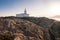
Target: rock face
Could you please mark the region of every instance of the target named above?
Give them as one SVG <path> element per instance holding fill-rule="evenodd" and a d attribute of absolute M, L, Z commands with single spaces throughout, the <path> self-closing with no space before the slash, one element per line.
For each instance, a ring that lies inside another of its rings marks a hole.
<path fill-rule="evenodd" d="M 44 37 L 43 31 L 44 32 L 42 27 L 39 26 L 33 23 L 26 20 L 14 18 L 13 19 L 11 18 L 0 18 L 0 33 L 1 35 L 6 34 L 8 34 L 10 36 L 14 36 L 14 40 L 44 40 L 43 36 Z"/>

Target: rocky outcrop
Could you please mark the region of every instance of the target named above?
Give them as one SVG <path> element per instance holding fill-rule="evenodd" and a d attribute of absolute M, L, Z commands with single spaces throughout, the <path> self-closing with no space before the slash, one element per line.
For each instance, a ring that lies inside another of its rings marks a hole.
<path fill-rule="evenodd" d="M 58 21 L 44 17 L 39 17 L 41 18 L 37 17 L 32 17 L 28 18 L 21 18 L 27 20 L 28 20 L 38 25 L 39 25 L 44 28 L 44 37 L 45 39 L 43 40 L 59 40 L 60 38 L 60 21 Z"/>
<path fill-rule="evenodd" d="M 32 17 L 24 18 L 10 17 L 0 17 L 0 40 L 60 40 L 60 35 L 59 37 L 60 33 L 60 22 L 58 21 L 57 21 L 43 17 L 42 18 L 38 18 Z"/>
<path fill-rule="evenodd" d="M 44 40 L 43 28 L 33 23 L 23 19 L 12 18 L 14 19 L 8 18 L 1 18 L 0 21 L 0 33 L 1 35 L 6 34 L 10 36 L 13 36 L 14 38 L 14 40 Z"/>

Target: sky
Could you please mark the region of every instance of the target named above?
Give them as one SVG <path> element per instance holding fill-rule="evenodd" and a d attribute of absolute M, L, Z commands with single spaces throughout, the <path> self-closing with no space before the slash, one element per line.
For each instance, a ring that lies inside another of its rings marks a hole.
<path fill-rule="evenodd" d="M 42 17 L 52 17 L 56 15 L 60 15 L 60 0 L 0 0 L 0 16 L 16 16 L 16 14 L 23 13 L 25 8 L 27 9 L 27 13 L 31 15 L 29 16 Z"/>

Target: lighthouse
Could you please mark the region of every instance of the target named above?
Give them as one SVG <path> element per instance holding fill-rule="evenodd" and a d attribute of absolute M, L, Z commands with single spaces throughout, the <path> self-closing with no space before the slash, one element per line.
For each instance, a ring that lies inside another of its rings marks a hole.
<path fill-rule="evenodd" d="M 27 14 L 27 11 L 25 7 L 24 13 L 22 13 L 16 14 L 16 17 L 29 17 L 29 14 Z"/>

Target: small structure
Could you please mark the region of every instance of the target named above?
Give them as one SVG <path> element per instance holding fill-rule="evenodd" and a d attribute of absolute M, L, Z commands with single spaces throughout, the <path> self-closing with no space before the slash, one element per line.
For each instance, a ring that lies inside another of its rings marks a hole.
<path fill-rule="evenodd" d="M 18 14 L 16 14 L 16 17 L 29 17 L 29 13 L 28 15 L 25 7 L 24 13 Z"/>

